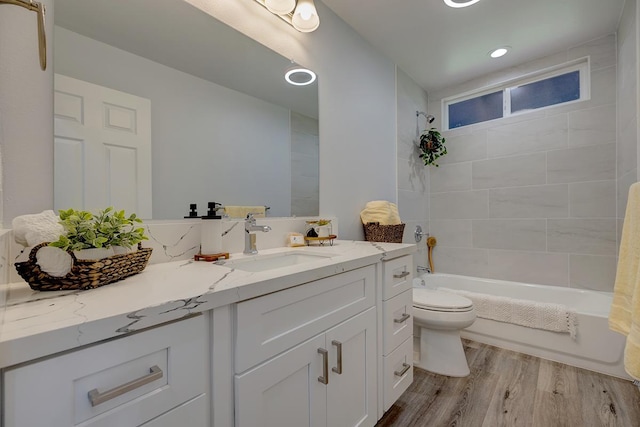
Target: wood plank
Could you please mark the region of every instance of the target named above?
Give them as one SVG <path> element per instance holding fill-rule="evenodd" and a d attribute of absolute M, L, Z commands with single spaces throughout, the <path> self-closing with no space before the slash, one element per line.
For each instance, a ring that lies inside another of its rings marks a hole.
<path fill-rule="evenodd" d="M 539 359 L 528 355 L 521 354 L 516 357 L 508 351 L 507 356 L 500 363 L 502 370 L 491 401 L 482 424 L 483 427 L 509 426 L 531 426 L 533 421 L 533 404 L 535 397 L 536 385 L 538 381 Z"/>
<path fill-rule="evenodd" d="M 414 369 L 414 382 L 378 423 L 377 426 L 418 427 L 460 426 L 465 427 L 531 426 L 536 427 L 640 427 L 640 390 L 628 381 L 482 344 L 465 341 L 465 349 L 471 372 L 466 378 L 453 378 L 435 374 L 419 369 Z"/>

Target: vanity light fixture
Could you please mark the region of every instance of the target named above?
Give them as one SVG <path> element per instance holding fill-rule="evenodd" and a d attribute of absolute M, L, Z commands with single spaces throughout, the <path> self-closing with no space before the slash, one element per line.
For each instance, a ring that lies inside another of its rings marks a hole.
<path fill-rule="evenodd" d="M 454 8 L 462 8 L 470 6 L 480 1 L 481 0 L 468 0 L 464 1 L 452 0 L 444 0 L 444 3 L 448 6 Z"/>
<path fill-rule="evenodd" d="M 301 32 L 311 32 L 317 29 L 319 25 L 319 17 L 313 0 L 254 0 L 258 3 L 265 7 L 271 12 L 291 25 L 297 30 Z"/>
<path fill-rule="evenodd" d="M 492 58 L 498 58 L 504 56 L 508 51 L 510 47 L 508 46 L 503 46 L 505 47 L 498 48 L 489 52 L 489 54 L 491 57 Z"/>
<path fill-rule="evenodd" d="M 288 68 L 285 74 L 285 80 L 290 84 L 297 86 L 304 86 L 312 84 L 316 80 L 317 76 L 313 71 L 299 65 L 295 65 L 289 68 Z"/>

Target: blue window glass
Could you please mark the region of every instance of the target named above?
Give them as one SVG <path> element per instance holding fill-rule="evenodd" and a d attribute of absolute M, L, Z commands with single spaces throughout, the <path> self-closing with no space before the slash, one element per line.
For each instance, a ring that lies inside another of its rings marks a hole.
<path fill-rule="evenodd" d="M 568 73 L 520 86 L 511 90 L 511 112 L 513 113 L 521 111 L 535 109 L 580 99 L 580 79 L 579 70 Z"/>
<path fill-rule="evenodd" d="M 503 91 L 495 92 L 448 105 L 449 130 L 450 129 L 499 118 L 503 117 Z"/>

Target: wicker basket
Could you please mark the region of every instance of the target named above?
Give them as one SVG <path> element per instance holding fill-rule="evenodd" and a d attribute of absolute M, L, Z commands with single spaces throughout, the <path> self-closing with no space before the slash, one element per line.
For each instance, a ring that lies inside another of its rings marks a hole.
<path fill-rule="evenodd" d="M 396 243 L 400 243 L 402 242 L 405 225 L 404 223 L 393 225 L 381 225 L 376 222 L 372 222 L 365 224 L 363 224 L 365 237 L 366 241 Z"/>
<path fill-rule="evenodd" d="M 26 281 L 32 289 L 42 291 L 73 290 L 83 290 L 97 288 L 117 281 L 140 272 L 145 268 L 152 252 L 152 248 L 142 248 L 139 243 L 137 252 L 115 255 L 99 260 L 77 260 L 72 251 L 68 251 L 72 257 L 73 263 L 72 270 L 64 277 L 54 277 L 42 271 L 40 267 L 36 262 L 36 253 L 42 247 L 48 245 L 48 241 L 33 247 L 30 253 L 28 261 L 14 263 L 20 276 Z"/>

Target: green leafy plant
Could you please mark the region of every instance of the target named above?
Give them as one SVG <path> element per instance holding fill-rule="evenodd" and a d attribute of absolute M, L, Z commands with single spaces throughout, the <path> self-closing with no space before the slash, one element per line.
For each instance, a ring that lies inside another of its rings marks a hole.
<path fill-rule="evenodd" d="M 63 249 L 79 250 L 93 248 L 108 248 L 112 246 L 121 246 L 129 248 L 148 238 L 144 234 L 144 228 L 134 226 L 143 222 L 134 213 L 127 217 L 124 210 L 117 211 L 111 206 L 94 215 L 90 212 L 71 209 L 59 211 L 60 223 L 65 230 L 65 234 L 61 235 L 57 241 L 49 243 L 51 246 Z"/>
<path fill-rule="evenodd" d="M 445 145 L 445 139 L 435 127 L 424 131 L 420 136 L 419 148 L 421 153 L 419 156 L 423 161 L 425 165 L 432 165 L 438 167 L 440 166 L 436 163 L 435 163 L 437 159 L 447 154 L 447 150 Z"/>

